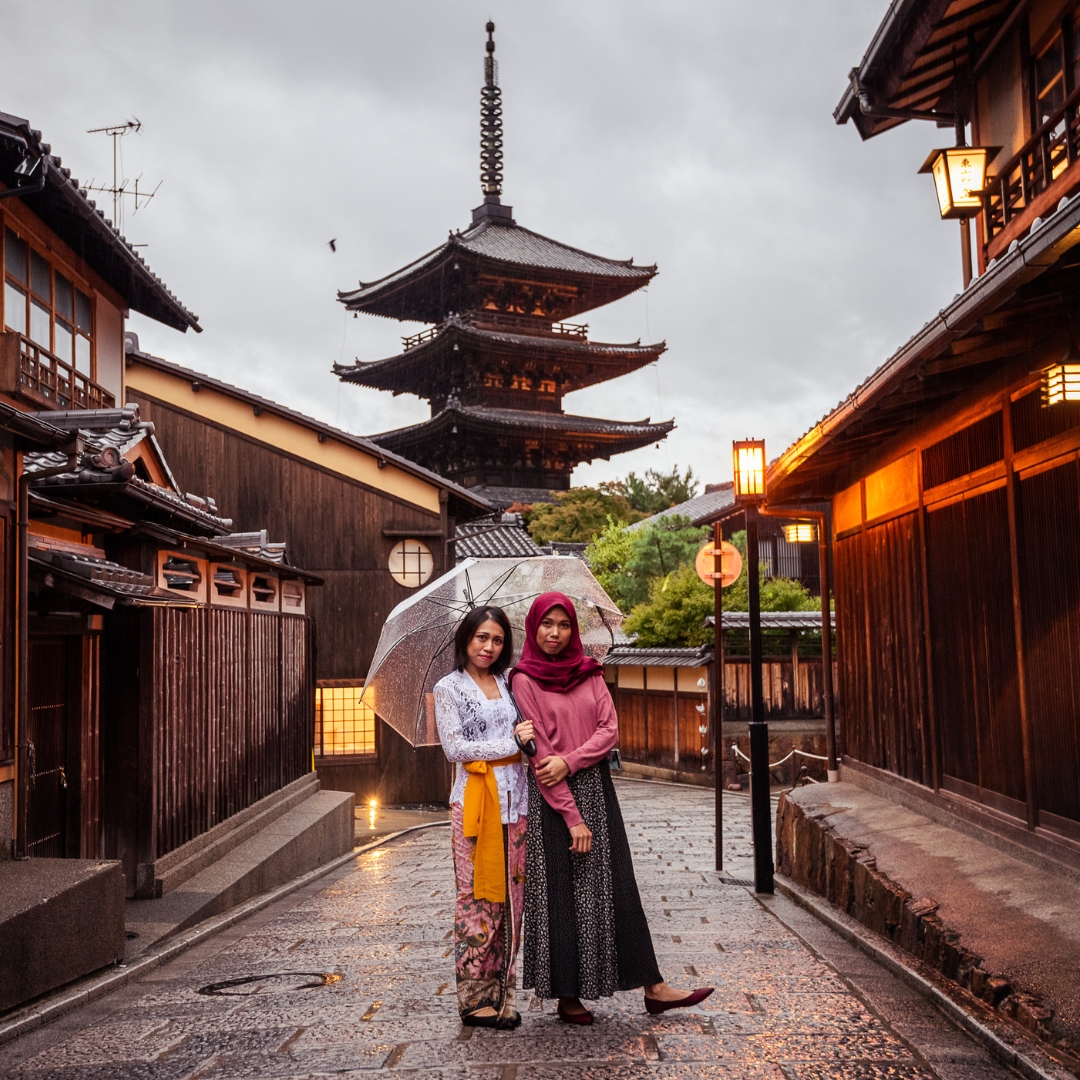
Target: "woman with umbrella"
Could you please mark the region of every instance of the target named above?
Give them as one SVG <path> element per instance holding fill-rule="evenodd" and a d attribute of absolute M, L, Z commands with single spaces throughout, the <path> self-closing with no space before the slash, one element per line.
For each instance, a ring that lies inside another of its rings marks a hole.
<path fill-rule="evenodd" d="M 528 779 L 532 808 L 527 827 L 528 874 L 525 889 L 524 988 L 533 988 L 539 997 L 559 997 L 559 1019 L 572 1024 L 592 1024 L 593 1016 L 579 1000 L 611 996 L 615 991 L 644 987 L 646 1010 L 651 1014 L 697 1004 L 713 992 L 707 987 L 686 994 L 666 985 L 659 971 L 636 883 L 628 840 L 608 767 L 608 757 L 618 737 L 617 717 L 598 662 L 584 655 L 574 605 L 563 593 L 549 591 L 535 599 L 527 617 L 522 659 L 513 672 L 513 691 L 526 722 L 516 729 L 523 742 L 534 739 L 537 750 Z"/>
<path fill-rule="evenodd" d="M 521 926 L 523 885 L 525 877 L 525 836 L 528 799 L 526 771 L 514 738 L 516 715 L 503 675 L 512 655 L 512 632 L 508 618 L 499 606 L 481 606 L 469 611 L 458 626 L 454 637 L 455 670 L 434 685 L 435 716 L 440 740 L 448 760 L 456 763 L 454 784 L 450 795 L 453 852 L 457 893 L 454 930 L 458 1004 L 463 1024 L 511 1030 L 520 1023 L 520 1014 L 513 1008 L 516 958 Z"/>

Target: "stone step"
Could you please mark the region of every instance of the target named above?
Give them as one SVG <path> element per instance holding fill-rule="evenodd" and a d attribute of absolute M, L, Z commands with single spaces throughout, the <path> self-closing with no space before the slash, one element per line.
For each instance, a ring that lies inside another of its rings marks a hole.
<path fill-rule="evenodd" d="M 319 790 L 319 782 L 315 773 L 310 773 L 260 800 L 158 859 L 154 863 L 140 865 L 138 873 L 139 881 L 136 895 L 141 898 L 161 898 L 257 834 L 273 821 L 287 813 Z"/>
<path fill-rule="evenodd" d="M 132 960 L 152 944 L 286 882 L 345 853 L 353 847 L 354 795 L 350 792 L 316 791 L 286 812 L 265 823 L 259 831 L 159 898 L 128 900 L 126 915 L 127 932 L 138 936 L 129 940 L 125 959 Z"/>

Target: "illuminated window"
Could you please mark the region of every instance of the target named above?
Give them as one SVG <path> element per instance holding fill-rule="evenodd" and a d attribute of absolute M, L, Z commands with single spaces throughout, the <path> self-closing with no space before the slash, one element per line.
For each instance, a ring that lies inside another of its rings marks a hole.
<path fill-rule="evenodd" d="M 434 563 L 432 552 L 423 542 L 413 539 L 406 539 L 396 543 L 391 551 L 388 563 L 389 570 L 395 581 L 406 587 L 413 588 L 421 586 L 429 580 L 433 571 Z"/>
<path fill-rule="evenodd" d="M 375 734 L 375 713 L 370 700 L 362 701 L 363 682 L 320 681 L 316 689 L 315 730 L 315 754 L 320 757 L 374 755 L 376 751 Z"/>
<path fill-rule="evenodd" d="M 556 384 L 554 380 L 546 379 L 540 381 L 539 387 L 540 393 L 549 393 L 554 394 L 556 391 Z"/>

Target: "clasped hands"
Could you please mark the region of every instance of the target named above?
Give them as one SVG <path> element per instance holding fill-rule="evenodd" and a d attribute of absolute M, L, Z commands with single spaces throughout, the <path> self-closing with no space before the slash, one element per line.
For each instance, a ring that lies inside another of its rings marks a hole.
<path fill-rule="evenodd" d="M 562 757 L 552 755 L 545 758 L 535 766 L 535 776 L 537 781 L 547 787 L 551 787 L 565 779 L 570 773 L 569 767 Z M 571 843 L 570 850 L 575 853 L 586 854 L 591 850 L 592 832 L 583 822 L 570 828 Z M 536 737 L 532 723 L 526 720 L 516 726 L 515 733 L 523 744 Z"/>
<path fill-rule="evenodd" d="M 569 774 L 570 770 L 564 759 L 558 756 L 552 755 L 545 758 L 536 764 L 535 773 L 537 781 L 547 787 L 551 787 L 565 779 Z M 535 730 L 533 725 L 530 721 L 526 720 L 514 727 L 515 733 L 523 744 L 535 738 Z"/>

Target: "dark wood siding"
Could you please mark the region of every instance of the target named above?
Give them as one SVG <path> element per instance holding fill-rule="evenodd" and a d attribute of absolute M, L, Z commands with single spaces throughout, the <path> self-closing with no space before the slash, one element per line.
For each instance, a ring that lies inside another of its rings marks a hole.
<path fill-rule="evenodd" d="M 1021 549 L 1021 595 L 1038 804 L 1043 824 L 1055 824 L 1048 815 L 1080 822 L 1080 558 L 1080 466 L 1075 461 L 1024 480 L 1020 485 L 1021 518 L 1025 536 L 1035 538 Z"/>
<path fill-rule="evenodd" d="M 310 771 L 314 697 L 308 661 L 309 621 L 303 617 L 213 609 L 160 608 L 153 611 L 154 667 L 153 677 L 155 855 L 161 856 Z M 292 707 L 281 707 L 284 697 Z"/>
<path fill-rule="evenodd" d="M 439 528 L 440 517 L 240 435 L 138 393 L 129 392 L 129 400 L 139 403 L 142 418 L 152 420 L 178 482 L 185 491 L 214 496 L 222 516 L 233 518 L 235 531 L 266 529 L 271 540 L 286 542 L 291 563 L 323 576 L 327 584 L 307 592 L 307 611 L 318 627 L 317 679 L 361 679 L 366 675 L 386 614 L 413 591 L 395 583 L 386 567 L 395 538 L 384 536 L 382 531 L 415 529 L 422 534 Z M 435 576 L 443 572 L 442 541 L 424 536 L 435 557 Z"/>
<path fill-rule="evenodd" d="M 908 514 L 838 541 L 835 546 L 838 661 L 837 703 L 842 751 L 860 760 L 925 784 L 930 782 L 930 769 L 921 591 L 922 577 L 917 515 Z"/>
<path fill-rule="evenodd" d="M 1004 486 L 930 512 L 927 516 L 928 579 L 933 635 L 933 669 L 936 714 L 940 719 L 943 784 L 1022 816 L 1026 797 L 1023 774 L 1023 753 L 1008 554 L 1009 548 L 1007 495 Z"/>

